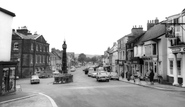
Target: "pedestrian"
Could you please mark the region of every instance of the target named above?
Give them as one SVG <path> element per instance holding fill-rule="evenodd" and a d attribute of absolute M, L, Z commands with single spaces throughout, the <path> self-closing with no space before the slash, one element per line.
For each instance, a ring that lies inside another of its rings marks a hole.
<path fill-rule="evenodd" d="M 140 83 L 141 80 L 141 72 L 140 74 L 139 70 L 137 70 L 137 76 Z"/>
<path fill-rule="evenodd" d="M 152 69 L 150 69 L 150 76 L 149 74 L 150 81 L 153 86 L 154 83 L 154 73 Z"/>

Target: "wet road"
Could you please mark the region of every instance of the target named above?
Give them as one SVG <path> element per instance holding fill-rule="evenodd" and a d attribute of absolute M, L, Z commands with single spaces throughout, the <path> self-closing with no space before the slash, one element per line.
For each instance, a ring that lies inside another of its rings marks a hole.
<path fill-rule="evenodd" d="M 57 103 L 58 107 L 168 107 L 184 107 L 185 103 L 185 93 L 181 92 L 176 92 L 162 91 L 148 88 L 136 85 L 123 82 L 115 80 L 111 80 L 110 82 L 97 82 L 95 78 L 88 77 L 82 70 L 84 68 L 78 68 L 76 71 L 71 73 L 74 77 L 74 81 L 73 83 L 65 84 L 53 84 L 53 78 L 41 79 L 41 83 L 39 84 L 35 84 L 31 85 L 29 82 L 29 79 L 21 80 L 17 81 L 19 85 L 20 83 L 22 90 L 26 91 L 39 92 L 40 92 L 44 93 L 54 99 L 55 102 Z"/>

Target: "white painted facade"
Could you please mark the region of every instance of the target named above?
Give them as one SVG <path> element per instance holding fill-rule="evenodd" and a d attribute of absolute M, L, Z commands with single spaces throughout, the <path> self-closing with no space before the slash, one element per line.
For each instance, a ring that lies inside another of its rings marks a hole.
<path fill-rule="evenodd" d="M 12 27 L 13 17 L 5 13 L 0 11 L 0 61 L 10 61 L 11 54 L 11 50 L 12 34 Z"/>
<path fill-rule="evenodd" d="M 118 68 L 116 64 L 116 60 L 118 60 L 118 49 L 117 51 L 118 46 L 117 43 L 114 43 L 112 48 L 111 48 L 110 52 L 112 55 L 112 61 L 111 59 L 112 63 L 111 61 L 112 66 L 111 64 L 112 68 L 112 72 L 116 72 L 117 71 L 118 73 Z"/>
<path fill-rule="evenodd" d="M 172 49 L 168 48 L 167 50 L 168 54 L 167 54 L 168 56 L 167 61 L 168 67 L 167 72 L 168 70 L 167 74 L 168 76 L 173 78 L 173 85 L 179 85 L 179 83 L 178 79 L 181 78 L 182 80 L 182 86 L 185 87 L 185 65 L 184 67 L 185 63 L 185 50 L 182 50 L 185 46 L 184 45 L 181 47 L 181 52 L 176 53 L 178 54 L 173 54 Z M 185 25 L 176 25 L 175 28 L 175 34 L 176 38 L 178 35 L 179 37 L 182 42 L 185 42 Z M 172 23 L 174 22 L 171 20 L 178 18 L 178 22 L 181 23 L 185 23 L 185 15 L 177 14 L 169 17 L 168 18 L 168 22 L 169 20 L 171 24 Z M 168 38 L 167 46 L 170 47 L 171 47 L 171 41 L 175 41 L 172 39 Z M 178 49 L 178 47 L 174 48 L 177 49 Z"/>

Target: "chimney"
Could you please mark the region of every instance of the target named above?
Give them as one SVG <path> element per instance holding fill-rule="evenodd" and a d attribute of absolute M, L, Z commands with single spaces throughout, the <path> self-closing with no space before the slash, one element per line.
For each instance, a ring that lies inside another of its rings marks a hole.
<path fill-rule="evenodd" d="M 20 29 L 20 26 L 18 30 L 17 28 L 17 32 L 19 33 L 23 33 L 21 34 L 27 35 L 29 33 L 27 27 L 25 26 L 21 27 Z"/>
<path fill-rule="evenodd" d="M 135 24 L 135 27 L 132 28 L 131 31 L 133 34 L 139 34 L 143 33 L 143 29 L 140 25 L 138 28 Z"/>
<path fill-rule="evenodd" d="M 155 25 L 159 23 L 159 20 L 157 18 L 154 20 L 149 20 L 147 23 L 147 30 L 148 30 L 154 26 Z"/>

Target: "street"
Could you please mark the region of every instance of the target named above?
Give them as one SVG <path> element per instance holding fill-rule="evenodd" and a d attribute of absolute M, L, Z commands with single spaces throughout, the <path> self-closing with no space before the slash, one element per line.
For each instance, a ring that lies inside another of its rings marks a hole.
<path fill-rule="evenodd" d="M 109 82 L 97 82 L 95 78 L 87 77 L 89 76 L 85 75 L 83 71 L 84 67 L 81 68 L 76 68 L 78 69 L 74 72 L 69 72 L 74 75 L 73 76 L 74 78 L 73 83 L 65 84 L 53 84 L 54 79 L 52 78 L 44 78 L 39 80 L 41 80 L 40 84 L 32 84 L 31 86 L 29 79 L 21 79 L 17 81 L 18 86 L 20 84 L 23 91 L 38 93 L 40 92 L 45 94 L 51 97 L 56 103 L 58 107 L 168 107 L 184 107 L 185 103 L 185 93 L 183 92 L 177 92 L 163 91 L 149 88 L 136 85 L 123 82 L 122 81 L 112 80 Z"/>

